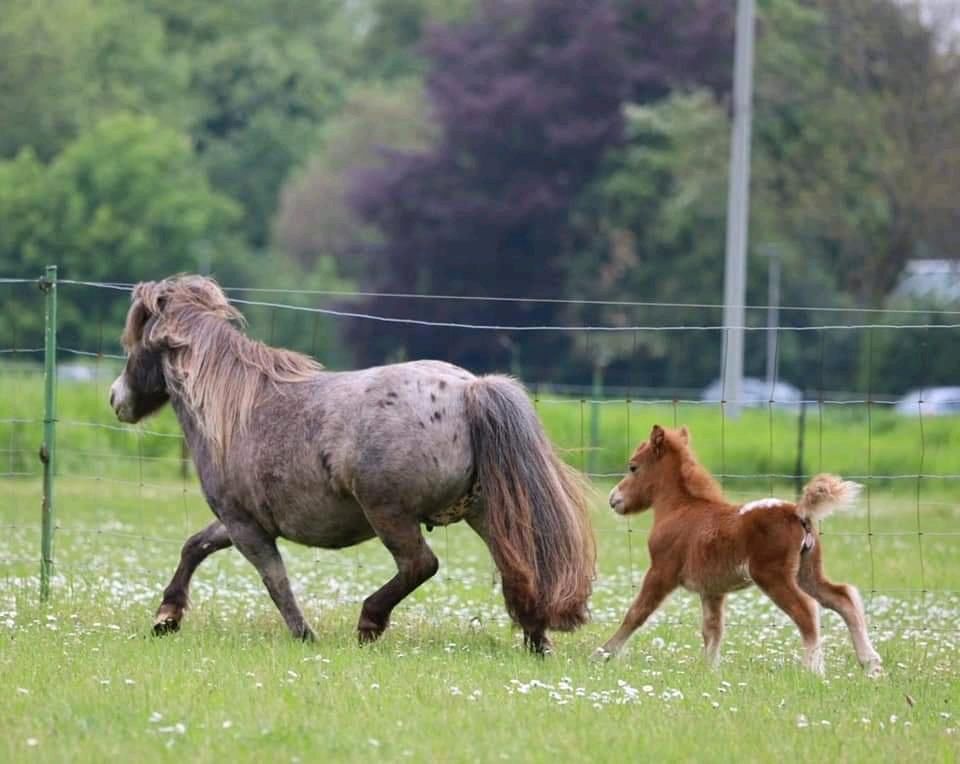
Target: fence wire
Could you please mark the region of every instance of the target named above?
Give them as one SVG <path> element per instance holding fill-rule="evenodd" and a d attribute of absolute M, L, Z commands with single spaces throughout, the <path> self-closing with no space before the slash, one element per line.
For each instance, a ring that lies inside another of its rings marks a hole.
<path fill-rule="evenodd" d="M 929 333 L 960 330 L 960 323 L 863 323 L 779 326 L 775 335 L 775 371 L 785 332 L 812 336 L 815 343 L 817 389 L 785 402 L 776 399 L 777 374 L 770 381 L 770 397 L 760 405 L 763 424 L 765 452 L 744 457 L 741 440 L 748 435 L 742 420 L 731 417 L 725 395 L 709 399 L 648 393 L 639 386 L 614 399 L 595 389 L 580 395 L 557 394 L 550 385 L 530 384 L 534 406 L 546 422 L 560 451 L 598 484 L 600 496 L 622 475 L 620 469 L 657 416 L 674 427 L 696 419 L 695 444 L 716 444 L 708 464 L 732 501 L 756 499 L 758 489 L 790 498 L 811 475 L 831 468 L 831 439 L 842 428 L 862 427 L 863 468 L 843 475 L 866 485 L 862 511 L 820 523 L 823 539 L 858 545 L 861 569 L 848 576 L 865 590 L 869 608 L 875 596 L 955 595 L 959 592 L 944 585 L 946 560 L 960 550 L 960 524 L 927 526 L 930 515 L 954 516 L 958 505 L 949 499 L 960 479 L 960 469 L 936 469 L 938 453 L 930 449 L 931 420 L 921 392 L 916 407 L 917 440 L 900 444 L 896 455 L 884 454 L 884 465 L 899 464 L 897 471 L 876 470 L 878 427 L 886 427 L 894 401 L 882 399 L 874 387 L 874 331 L 923 331 L 916 362 L 929 369 Z M 130 284 L 60 280 L 61 289 L 93 289 L 106 293 L 96 313 L 97 342 L 88 348 L 72 344 L 58 348 L 63 357 L 92 365 L 91 377 L 64 381 L 59 388 L 57 550 L 67 558 L 54 569 L 79 575 L 110 567 L 102 553 L 89 560 L 71 556 L 70 539 L 92 538 L 118 546 L 161 544 L 152 569 L 133 552 L 124 567 L 155 580 L 173 572 L 180 544 L 210 521 L 181 433 L 169 414 L 138 427 L 118 424 L 107 404 L 109 384 L 125 359 L 116 342 L 122 328 L 110 308 L 114 297 L 125 301 Z M 21 332 L 14 316 L 0 340 L 0 482 L 9 498 L 0 517 L 0 529 L 19 532 L 32 545 L 40 528 L 33 513 L 40 470 L 36 456 L 43 411 L 38 394 L 43 348 L 39 332 Z M 643 333 L 723 332 L 724 327 L 715 324 L 531 325 L 431 321 L 354 311 L 234 298 L 236 304 L 267 310 L 266 322 L 256 328 L 272 343 L 279 313 L 302 314 L 308 319 L 306 352 L 322 355 L 325 322 L 370 321 L 440 329 L 509 332 L 550 331 L 582 334 L 585 354 L 594 358 L 601 352 L 593 337 L 612 332 L 631 337 L 634 359 Z M 626 517 L 615 524 L 601 511 L 595 514 L 600 548 L 600 590 L 608 579 L 618 582 L 620 599 L 631 599 L 641 583 L 649 518 Z M 846 395 L 824 390 L 828 334 L 842 331 L 859 332 L 866 344 L 864 392 Z M 358 547 L 343 553 L 309 552 L 313 566 L 350 581 L 349 592 L 370 583 L 369 565 L 389 570 L 389 556 L 369 554 Z M 347 298 L 374 296 L 395 299 L 461 300 L 493 304 L 522 298 L 354 293 L 238 287 L 228 292 Z M 443 557 L 439 585 L 450 588 L 457 582 L 458 553 L 479 547 L 462 545 L 462 529 L 443 528 L 429 539 Z M 680 309 L 719 309 L 722 305 L 639 302 L 559 300 L 567 304 Z M 0 569 L 40 566 L 33 546 L 2 549 Z M 906 494 L 899 485 L 910 486 L 911 527 L 891 527 L 888 506 Z M 788 306 L 780 310 L 806 311 L 816 315 L 872 313 L 878 311 Z M 0 290 L 35 289 L 35 279 L 0 279 Z M 604 552 L 627 564 L 624 578 L 605 568 Z M 915 557 L 916 573 L 905 579 L 901 571 Z M 486 562 L 490 583 L 497 580 L 492 562 Z M 496 585 L 486 587 L 488 598 L 497 599 Z M 767 331 L 765 326 L 744 326 L 747 331 Z M 882 311 L 910 315 L 926 311 Z M 754 465 L 746 471 L 733 468 L 738 464 Z M 42 301 L 36 297 L 36 312 L 42 314 Z"/>

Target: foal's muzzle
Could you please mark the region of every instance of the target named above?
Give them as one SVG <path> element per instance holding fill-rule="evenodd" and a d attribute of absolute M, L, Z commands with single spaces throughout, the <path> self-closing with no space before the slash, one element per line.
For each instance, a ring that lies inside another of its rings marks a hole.
<path fill-rule="evenodd" d="M 624 498 L 618 487 L 614 487 L 609 494 L 608 501 L 611 508 L 618 514 L 624 514 Z"/>

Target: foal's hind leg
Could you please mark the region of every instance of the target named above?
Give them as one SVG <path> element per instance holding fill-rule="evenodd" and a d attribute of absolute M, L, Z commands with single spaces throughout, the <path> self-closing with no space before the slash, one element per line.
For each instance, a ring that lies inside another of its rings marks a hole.
<path fill-rule="evenodd" d="M 819 636 L 819 613 L 816 602 L 799 587 L 793 576 L 780 567 L 774 570 L 764 567 L 755 568 L 751 566 L 750 573 L 753 580 L 796 624 L 801 634 L 804 646 L 803 665 L 819 675 L 824 675 L 823 656 Z"/>
<path fill-rule="evenodd" d="M 162 602 L 156 614 L 153 629 L 155 635 L 161 635 L 179 630 L 180 622 L 187 606 L 190 581 L 197 567 L 209 556 L 217 551 L 231 546 L 232 542 L 223 524 L 217 519 L 204 529 L 188 539 L 182 548 L 180 562 L 170 582 L 165 590 Z"/>
<path fill-rule="evenodd" d="M 859 662 L 869 677 L 878 677 L 882 672 L 882 660 L 872 645 L 867 632 L 865 612 L 857 589 L 851 585 L 831 583 L 822 573 L 819 555 L 802 561 L 799 580 L 801 587 L 820 602 L 825 607 L 837 612 L 845 620 Z"/>
<path fill-rule="evenodd" d="M 725 594 L 717 595 L 702 595 L 701 599 L 702 611 L 702 632 L 704 643 L 704 654 L 708 664 L 714 668 L 718 665 L 720 656 L 719 652 L 724 630 L 724 604 Z"/>
<path fill-rule="evenodd" d="M 379 589 L 364 600 L 358 623 L 358 639 L 361 644 L 376 641 L 388 625 L 391 612 L 397 604 L 436 573 L 439 567 L 438 560 L 426 542 L 416 519 L 399 517 L 391 513 L 366 510 L 366 516 L 382 542 L 394 558 L 398 569 L 398 573 Z"/>

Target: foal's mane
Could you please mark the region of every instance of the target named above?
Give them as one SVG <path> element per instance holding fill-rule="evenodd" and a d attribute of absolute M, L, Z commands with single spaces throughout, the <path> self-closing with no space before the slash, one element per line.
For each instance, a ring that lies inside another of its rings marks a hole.
<path fill-rule="evenodd" d="M 238 327 L 246 325 L 242 314 L 230 304 L 222 289 L 211 278 L 184 275 L 153 282 L 142 282 L 135 287 L 122 339 L 127 351 L 139 344 L 154 350 L 165 350 L 164 363 L 168 381 L 184 399 L 196 417 L 201 431 L 208 441 L 218 462 L 222 463 L 233 440 L 247 430 L 251 412 L 257 401 L 287 383 L 311 380 L 323 367 L 308 356 L 284 349 L 274 348 L 248 337 Z"/>
<path fill-rule="evenodd" d="M 688 435 L 678 430 L 672 431 L 668 430 L 664 432 L 670 445 L 679 458 L 679 466 L 680 478 L 686 490 L 691 496 L 707 501 L 719 503 L 724 503 L 725 499 L 720 485 L 706 468 L 700 464 L 688 441 Z"/>

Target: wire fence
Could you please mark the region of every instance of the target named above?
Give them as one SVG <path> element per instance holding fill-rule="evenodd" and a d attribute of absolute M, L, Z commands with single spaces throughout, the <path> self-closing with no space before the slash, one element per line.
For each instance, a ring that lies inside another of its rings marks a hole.
<path fill-rule="evenodd" d="M 877 332 L 899 335 L 919 366 L 927 367 L 931 332 L 957 337 L 960 323 L 931 323 L 922 311 L 901 310 L 895 322 L 862 319 L 875 311 L 787 306 L 817 320 L 775 328 L 777 349 L 790 334 L 809 336 L 814 384 L 781 397 L 781 381 L 775 377 L 735 415 L 721 388 L 702 393 L 646 388 L 641 362 L 635 370 L 635 383 L 609 390 L 596 381 L 585 389 L 526 379 L 535 405 L 555 443 L 570 462 L 592 478 L 600 496 L 621 475 L 626 459 L 653 423 L 690 426 L 698 452 L 733 501 L 744 501 L 765 493 L 792 498 L 812 473 L 837 471 L 866 485 L 862 509 L 829 518 L 820 528 L 827 546 L 844 549 L 839 567 L 826 552 L 827 569 L 835 578 L 857 582 L 870 605 L 877 596 L 937 597 L 958 595 L 954 561 L 960 558 L 960 450 L 957 446 L 957 401 L 918 394 L 912 403 L 886 395 L 872 372 Z M 86 316 L 86 340 L 59 347 L 54 573 L 90 576 L 122 566 L 154 583 L 172 572 L 180 544 L 210 521 L 178 424 L 169 412 L 136 427 L 119 424 L 107 403 L 109 386 L 125 359 L 118 342 L 131 284 L 63 279 L 59 284 L 61 301 L 88 289 L 97 294 L 95 314 Z M 34 279 L 0 279 L 0 287 L 18 311 L 0 310 L 0 485 L 7 496 L 0 522 L 12 544 L 0 547 L 0 575 L 34 581 L 39 564 L 40 446 L 45 415 L 42 396 L 43 298 Z M 324 360 L 345 325 L 357 321 L 438 331 L 435 357 L 444 359 L 443 330 L 489 333 L 565 332 L 574 335 L 589 349 L 595 335 L 616 334 L 631 338 L 660 333 L 676 344 L 693 334 L 710 331 L 720 343 L 723 325 L 683 320 L 685 314 L 721 305 L 607 301 L 552 301 L 575 306 L 587 303 L 673 311 L 679 319 L 654 323 L 520 325 L 496 321 L 498 305 L 518 298 L 330 292 L 242 287 L 229 289 L 228 294 L 260 293 L 300 300 L 359 300 L 373 296 L 387 300 L 476 302 L 491 320 L 450 322 L 358 310 L 231 297 L 250 316 L 250 331 L 272 343 L 278 324 L 295 320 L 298 349 Z M 616 589 L 620 598 L 631 598 L 643 575 L 649 516 L 614 519 L 598 499 L 594 516 L 600 555 L 598 590 Z M 338 552 L 296 552 L 324 577 L 354 582 L 342 591 L 360 591 L 376 570 L 390 571 L 390 557 L 365 547 Z M 830 336 L 843 332 L 858 335 L 864 360 L 861 378 L 844 393 L 823 388 Z M 438 527 L 430 539 L 443 563 L 441 580 L 457 579 L 461 554 L 474 566 L 484 552 L 464 527 Z M 482 586 L 493 599 L 493 566 L 485 560 Z M 144 548 L 159 547 L 144 567 Z M 837 315 L 855 315 L 855 321 L 837 322 Z M 747 331 L 771 331 L 752 323 Z M 960 311 L 939 311 L 945 316 L 960 316 Z"/>

